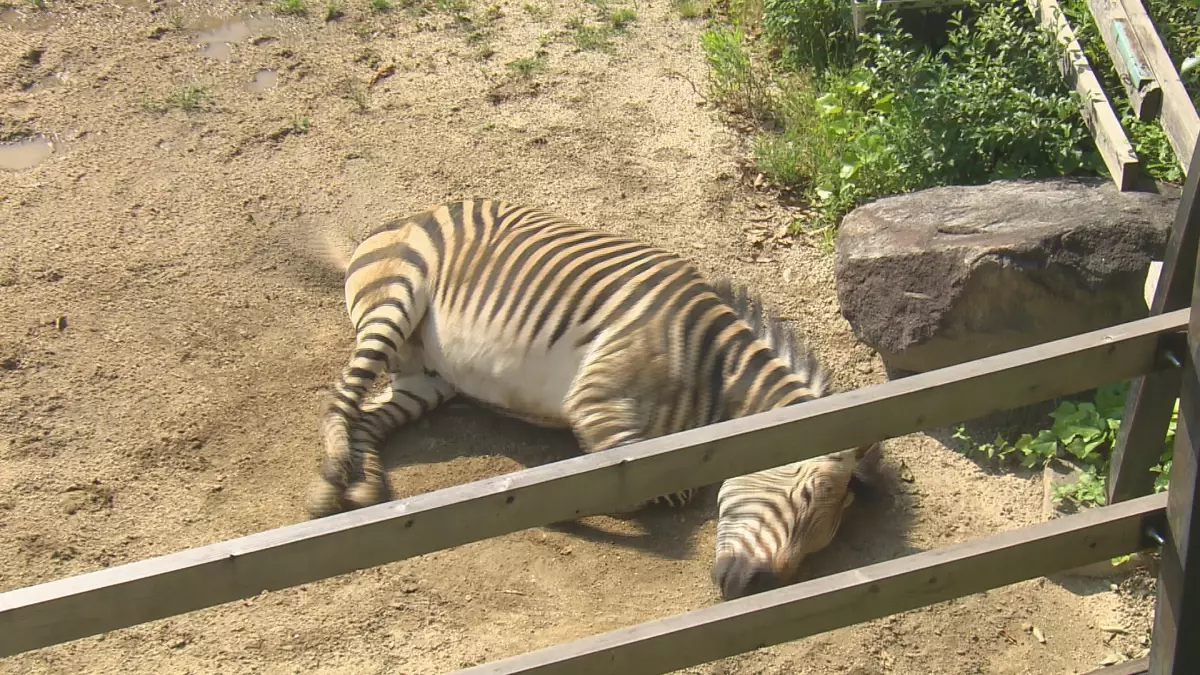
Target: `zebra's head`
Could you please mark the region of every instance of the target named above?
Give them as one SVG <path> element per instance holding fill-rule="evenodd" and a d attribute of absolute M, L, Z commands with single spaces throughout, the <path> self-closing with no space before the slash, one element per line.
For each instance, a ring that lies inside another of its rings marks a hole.
<path fill-rule="evenodd" d="M 836 534 L 844 512 L 858 494 L 872 482 L 871 476 L 877 468 L 881 453 L 879 443 L 831 454 L 726 480 L 719 491 L 716 559 L 712 574 L 724 600 L 730 600 L 792 583 L 806 557 L 826 547 Z"/>
<path fill-rule="evenodd" d="M 830 454 L 726 480 L 719 490 L 716 560 L 712 575 L 726 600 L 767 590 L 792 582 L 806 557 L 826 547 L 836 534 L 847 506 L 867 488 L 875 486 L 881 453 L 879 443 Z M 721 278 L 713 283 L 714 292 L 746 323 L 756 338 L 766 344 L 774 356 L 771 367 L 784 367 L 805 396 L 780 399 L 774 405 L 793 405 L 827 395 L 828 379 L 815 354 L 804 345 L 782 319 L 768 312 L 759 296 L 743 285 Z M 761 412 L 752 405 L 741 413 Z"/>

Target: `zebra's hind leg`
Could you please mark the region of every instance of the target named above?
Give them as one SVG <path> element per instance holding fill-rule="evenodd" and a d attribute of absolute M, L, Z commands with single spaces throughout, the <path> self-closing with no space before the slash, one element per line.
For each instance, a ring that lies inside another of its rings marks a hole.
<path fill-rule="evenodd" d="M 400 376 L 392 375 L 388 387 L 362 405 L 360 417 L 349 427 L 349 440 L 344 457 L 326 457 L 320 477 L 309 493 L 306 509 L 311 517 L 316 518 L 345 510 L 355 509 L 387 501 L 391 493 L 379 455 L 379 449 L 393 432 L 425 415 L 454 396 L 455 390 L 441 377 L 433 372 Z"/>

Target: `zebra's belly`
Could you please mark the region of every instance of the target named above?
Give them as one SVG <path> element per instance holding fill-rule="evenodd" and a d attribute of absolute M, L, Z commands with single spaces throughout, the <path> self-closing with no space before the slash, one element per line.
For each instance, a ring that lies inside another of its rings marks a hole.
<path fill-rule="evenodd" d="M 573 348 L 574 340 L 568 335 L 549 351 L 507 341 L 488 331 L 476 329 L 459 330 L 443 321 L 440 326 L 437 317 L 429 313 L 422 334 L 423 349 L 427 366 L 438 373 L 460 393 L 500 412 L 543 426 L 563 427 L 567 425 L 564 402 L 587 350 Z"/>

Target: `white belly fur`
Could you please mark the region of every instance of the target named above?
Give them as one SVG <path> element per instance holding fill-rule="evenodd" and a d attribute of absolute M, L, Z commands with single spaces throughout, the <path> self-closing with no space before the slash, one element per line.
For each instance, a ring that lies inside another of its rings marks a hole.
<path fill-rule="evenodd" d="M 490 331 L 453 326 L 439 325 L 438 317 L 432 311 L 427 314 L 422 327 L 422 346 L 427 367 L 437 372 L 452 386 L 464 395 L 518 417 L 549 426 L 565 426 L 564 401 L 588 348 L 574 348 L 576 336 L 569 332 L 549 352 L 537 347 L 527 351 L 525 345 L 499 339 Z"/>

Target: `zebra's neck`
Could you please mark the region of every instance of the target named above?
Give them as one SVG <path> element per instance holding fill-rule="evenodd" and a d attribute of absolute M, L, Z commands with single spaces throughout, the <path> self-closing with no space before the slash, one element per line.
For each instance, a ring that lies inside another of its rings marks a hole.
<path fill-rule="evenodd" d="M 726 353 L 736 356 L 726 359 L 723 386 L 725 390 L 726 414 L 732 417 L 753 414 L 825 396 L 827 384 L 825 373 L 815 356 L 783 321 L 766 309 L 760 297 L 745 286 L 726 279 L 717 279 L 712 284 L 713 291 L 748 327 L 732 340 Z"/>
<path fill-rule="evenodd" d="M 774 346 L 750 329 L 737 335 L 727 347 L 723 380 L 721 386 L 722 411 L 725 419 L 741 417 L 795 404 L 822 396 L 824 392 L 824 382 L 818 367 L 807 359 L 796 362 L 783 358 Z"/>

